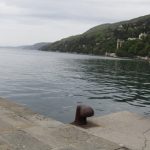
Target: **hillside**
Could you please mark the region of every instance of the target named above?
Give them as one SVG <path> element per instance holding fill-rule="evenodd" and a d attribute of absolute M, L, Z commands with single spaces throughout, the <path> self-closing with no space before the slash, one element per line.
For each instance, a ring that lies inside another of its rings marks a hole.
<path fill-rule="evenodd" d="M 39 43 L 38 43 L 31 45 L 26 45 L 15 47 L 16 48 L 28 49 L 32 49 L 35 50 L 33 49 L 38 50 L 42 48 L 42 47 L 46 45 L 50 45 L 50 41 L 49 43 L 43 42 Z"/>
<path fill-rule="evenodd" d="M 111 24 L 103 24 L 95 27 L 80 35 L 74 36 L 60 40 L 50 44 L 48 44 L 42 47 L 41 50 L 51 51 L 72 52 L 90 54 L 101 55 L 105 54 L 105 52 L 111 53 L 115 53 L 120 56 L 131 56 L 138 55 L 145 56 L 150 55 L 150 15 L 146 15 L 148 16 L 144 16 L 130 20 Z M 117 41 L 121 41 L 121 43 L 117 48 Z M 139 37 L 140 33 L 141 35 L 140 40 Z M 146 34 L 141 34 L 141 33 L 145 33 Z"/>
<path fill-rule="evenodd" d="M 33 49 L 38 50 L 42 48 L 42 47 L 46 45 L 50 45 L 50 43 L 42 42 L 40 43 L 38 43 L 31 45 L 18 46 L 17 48 L 28 49 Z"/>

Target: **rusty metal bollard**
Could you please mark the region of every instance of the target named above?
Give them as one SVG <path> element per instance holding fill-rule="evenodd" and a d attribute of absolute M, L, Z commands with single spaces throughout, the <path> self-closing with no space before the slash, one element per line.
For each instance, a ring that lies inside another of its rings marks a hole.
<path fill-rule="evenodd" d="M 86 125 L 87 123 L 87 117 L 90 117 L 94 115 L 94 111 L 90 106 L 82 105 L 78 105 L 76 110 L 76 114 L 74 123 L 78 125 Z"/>

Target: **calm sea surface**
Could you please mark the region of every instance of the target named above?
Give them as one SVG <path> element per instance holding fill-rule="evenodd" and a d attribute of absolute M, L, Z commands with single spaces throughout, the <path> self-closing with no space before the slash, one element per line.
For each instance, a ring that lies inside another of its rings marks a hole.
<path fill-rule="evenodd" d="M 97 116 L 125 110 L 138 113 L 143 115 L 150 116 L 150 63 L 133 60 L 117 59 L 102 57 L 61 53 L 45 52 L 33 50 L 0 49 L 0 96 L 24 105 L 30 108 L 34 111 L 61 121 L 66 123 L 74 120 L 75 109 L 77 104 L 86 104 L 91 106 L 94 108 L 96 117 Z"/>

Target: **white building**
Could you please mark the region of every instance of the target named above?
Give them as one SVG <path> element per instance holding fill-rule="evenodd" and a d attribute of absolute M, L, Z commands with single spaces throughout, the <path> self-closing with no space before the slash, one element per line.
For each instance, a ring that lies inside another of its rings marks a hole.
<path fill-rule="evenodd" d="M 136 38 L 128 38 L 129 41 L 132 41 L 138 39 Z"/>
<path fill-rule="evenodd" d="M 117 40 L 117 49 L 121 48 L 124 42 L 124 40 L 118 39 Z"/>
<path fill-rule="evenodd" d="M 147 34 L 145 33 L 141 33 L 139 36 L 140 41 L 141 40 L 146 37 L 147 37 Z"/>

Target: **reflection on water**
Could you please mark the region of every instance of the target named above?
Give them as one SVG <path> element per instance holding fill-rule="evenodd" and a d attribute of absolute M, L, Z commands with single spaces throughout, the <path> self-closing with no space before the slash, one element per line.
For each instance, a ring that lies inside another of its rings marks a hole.
<path fill-rule="evenodd" d="M 16 50 L 2 49 L 0 52 L 0 96 L 8 98 L 22 104 L 26 105 L 35 111 L 64 122 L 70 122 L 74 120 L 75 109 L 77 104 L 87 104 L 94 107 L 96 116 L 124 110 L 136 112 L 148 116 L 150 115 L 149 106 L 150 108 L 150 64 L 146 62 L 132 60 L 116 59 L 83 55 L 67 54 L 26 50 Z"/>

